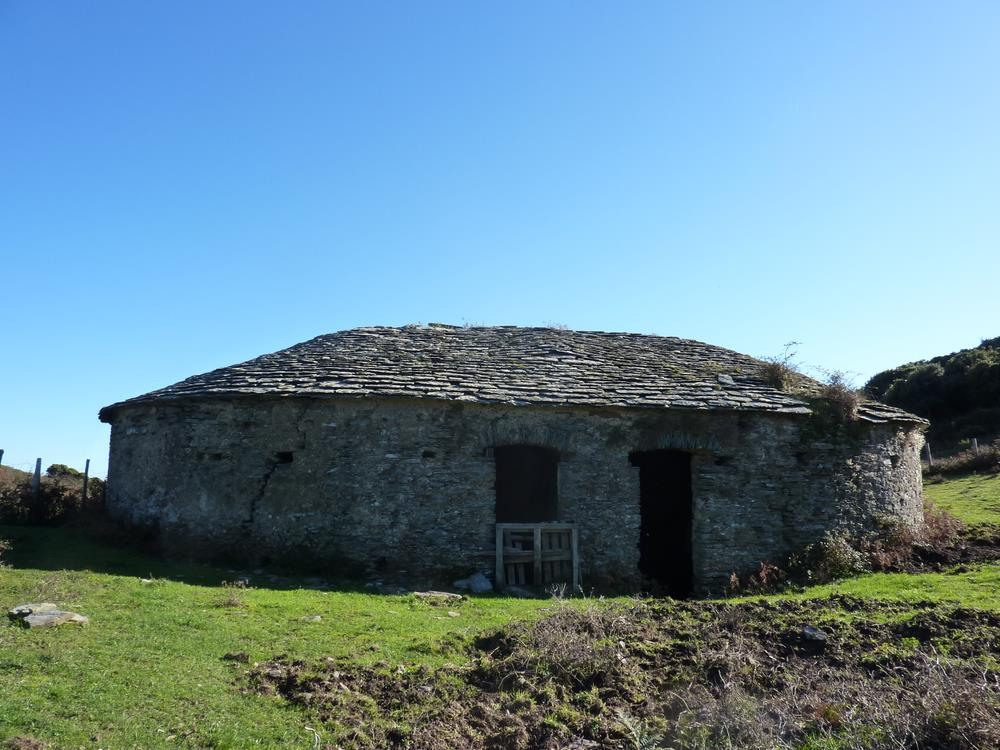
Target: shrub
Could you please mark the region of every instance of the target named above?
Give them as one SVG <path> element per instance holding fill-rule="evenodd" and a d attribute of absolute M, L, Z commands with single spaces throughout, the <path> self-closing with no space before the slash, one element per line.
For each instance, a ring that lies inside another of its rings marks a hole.
<path fill-rule="evenodd" d="M 979 451 L 966 450 L 948 458 L 936 459 L 932 466 L 924 465 L 924 475 L 945 475 L 962 473 L 981 472 L 996 473 L 1000 472 L 1000 438 L 991 444 L 980 447 Z"/>
<path fill-rule="evenodd" d="M 864 540 L 861 545 L 861 550 L 867 558 L 872 569 L 881 572 L 895 571 L 907 568 L 913 556 L 913 549 L 918 537 L 916 532 L 905 525 L 899 524 L 879 536 Z"/>
<path fill-rule="evenodd" d="M 730 576 L 729 584 L 726 590 L 726 594 L 732 596 L 743 594 L 761 594 L 776 591 L 784 586 L 788 578 L 787 572 L 778 566 L 762 560 L 757 571 L 748 575 L 745 579 L 741 579 L 734 571 Z"/>
<path fill-rule="evenodd" d="M 850 385 L 847 375 L 839 371 L 827 373 L 827 378 L 820 392 L 820 396 L 828 402 L 837 416 L 847 421 L 851 421 L 857 418 L 858 408 L 861 402 L 861 397 L 858 391 Z"/>
<path fill-rule="evenodd" d="M 7 523 L 14 523 L 23 522 L 27 519 L 30 494 L 31 492 L 30 484 L 24 483 L 14 483 L 0 486 L 0 522 Z"/>
<path fill-rule="evenodd" d="M 0 539 L 0 568 L 4 567 L 4 561 L 3 559 L 4 553 L 9 552 L 11 548 L 10 542 L 4 539 Z"/>
<path fill-rule="evenodd" d="M 627 745 L 622 745 L 633 750 L 666 750 L 663 741 L 663 735 L 651 728 L 647 722 L 632 716 L 626 711 L 619 709 L 618 717 L 626 736 Z"/>
<path fill-rule="evenodd" d="M 980 346 L 924 361 L 910 363 L 875 375 L 867 384 L 867 388 L 874 398 L 930 419 L 932 423 L 929 434 L 932 440 L 948 441 L 971 435 L 995 435 L 1000 433 L 1000 356 L 1000 339 L 983 340 Z"/>
<path fill-rule="evenodd" d="M 925 502 L 923 523 L 914 527 L 889 519 L 878 532 L 861 537 L 852 537 L 845 531 L 828 532 L 820 542 L 805 547 L 798 553 L 789 556 L 780 566 L 767 562 L 761 562 L 757 571 L 743 578 L 735 572 L 731 573 L 725 592 L 727 596 L 762 594 L 783 590 L 789 586 L 826 583 L 870 572 L 912 572 L 923 569 L 928 564 L 936 565 L 960 560 L 969 540 L 965 525 L 953 515 L 929 502 Z"/>
<path fill-rule="evenodd" d="M 853 542 L 849 535 L 843 530 L 827 531 L 821 541 L 808 545 L 798 554 L 791 557 L 788 565 L 791 575 L 797 580 L 808 583 L 825 583 L 870 572 L 871 568 L 865 554 Z"/>
<path fill-rule="evenodd" d="M 84 506 L 81 488 L 53 482 L 42 482 L 36 492 L 29 481 L 0 487 L 0 523 L 27 523 L 35 525 L 57 525 L 85 514 L 100 514 L 103 510 L 104 482 L 98 478 L 88 483 L 88 500 Z"/>
<path fill-rule="evenodd" d="M 460 750 L 512 748 L 615 748 L 619 750 L 931 750 L 983 750 L 1000 747 L 1000 681 L 993 665 L 999 620 L 983 612 L 973 620 L 965 609 L 921 605 L 913 621 L 898 622 L 903 606 L 842 596 L 821 602 L 654 602 L 579 608 L 561 603 L 537 621 L 510 623 L 471 645 L 471 665 L 438 669 L 345 666 L 328 659 L 314 666 L 285 657 L 253 666 L 247 673 L 252 690 L 305 707 L 329 728 L 337 747 L 353 750 L 401 746 Z M 933 641 L 906 637 L 912 644 L 899 646 L 901 632 L 926 627 Z M 806 623 L 821 625 L 826 637 L 819 642 L 806 636 Z M 938 648 L 963 643 L 948 659 L 940 658 Z M 243 661 L 247 655 L 236 653 L 223 658 Z M 846 621 L 842 607 L 854 613 Z"/>
<path fill-rule="evenodd" d="M 955 516 L 931 502 L 925 500 L 924 509 L 924 522 L 917 540 L 933 547 L 938 547 L 954 545 L 961 536 L 965 528 L 965 524 Z"/>
<path fill-rule="evenodd" d="M 105 496 L 106 484 L 105 480 L 96 477 L 88 479 L 88 510 L 94 511 L 97 510 L 103 510 Z"/>
<path fill-rule="evenodd" d="M 83 473 L 67 465 L 57 463 L 49 466 L 46 470 L 46 475 L 50 477 L 82 477 Z"/>
<path fill-rule="evenodd" d="M 802 377 L 795 359 L 797 352 L 794 348 L 799 342 L 789 342 L 785 346 L 781 355 L 761 358 L 761 378 L 769 385 L 779 390 L 785 391 L 790 390 L 795 383 Z"/>
<path fill-rule="evenodd" d="M 217 606 L 221 608 L 242 608 L 246 606 L 240 593 L 250 588 L 248 581 L 245 579 L 238 579 L 233 581 L 223 581 L 221 585 L 226 594 L 217 602 Z"/>

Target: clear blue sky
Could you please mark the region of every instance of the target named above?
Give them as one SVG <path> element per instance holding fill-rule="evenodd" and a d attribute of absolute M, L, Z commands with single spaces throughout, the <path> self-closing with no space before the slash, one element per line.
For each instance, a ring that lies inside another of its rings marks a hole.
<path fill-rule="evenodd" d="M 0 258 L 3 277 L 0 438 L 5 463 L 28 468 L 36 457 L 105 471 L 109 429 L 96 420 L 100 406 L 324 333 L 358 325 L 436 322 L 537 325 L 552 321 L 575 328 L 651 332 L 700 339 L 756 355 L 774 354 L 796 339 L 803 362 L 857 373 L 858 382 L 889 366 L 977 344 L 1000 331 L 1000 5 L 995 2 L 677 3 L 100 2 L 70 3 L 0 0 Z"/>

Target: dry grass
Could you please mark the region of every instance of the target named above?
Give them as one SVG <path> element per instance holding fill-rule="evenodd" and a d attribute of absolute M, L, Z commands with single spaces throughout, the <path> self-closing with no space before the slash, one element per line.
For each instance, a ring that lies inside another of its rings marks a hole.
<path fill-rule="evenodd" d="M 985 750 L 1000 744 L 1000 674 L 995 669 L 1000 616 L 964 610 L 927 610 L 907 619 L 904 607 L 846 598 L 829 602 L 679 603 L 662 602 L 557 604 L 549 615 L 533 623 L 514 623 L 475 643 L 467 666 L 432 670 L 397 667 L 359 669 L 339 662 L 314 665 L 277 660 L 251 668 L 248 675 L 253 688 L 308 708 L 333 735 L 334 746 L 353 749 L 419 747 L 429 750 L 521 750 L 571 747 L 712 750 L 915 750 L 922 748 Z M 946 660 L 938 650 L 951 649 Z"/>
<path fill-rule="evenodd" d="M 219 599 L 216 606 L 223 608 L 237 609 L 246 607 L 246 603 L 241 593 L 250 588 L 249 584 L 244 578 L 232 581 L 224 581 L 220 584 L 224 592 L 224 596 Z"/>

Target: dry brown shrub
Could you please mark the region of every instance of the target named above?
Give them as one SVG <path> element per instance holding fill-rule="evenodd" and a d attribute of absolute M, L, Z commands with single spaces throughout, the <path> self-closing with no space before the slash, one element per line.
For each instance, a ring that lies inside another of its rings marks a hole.
<path fill-rule="evenodd" d="M 861 394 L 850 385 L 847 374 L 837 371 L 827 373 L 827 379 L 820 392 L 820 396 L 828 402 L 837 416 L 846 421 L 856 420 L 861 400 Z"/>
<path fill-rule="evenodd" d="M 37 491 L 32 488 L 30 481 L 6 482 L 0 486 L 0 523 L 29 523 L 35 525 L 56 525 L 89 515 L 100 515 L 103 511 L 103 481 L 95 478 L 89 481 L 87 502 L 83 503 L 82 482 L 69 484 L 43 479 Z"/>
<path fill-rule="evenodd" d="M 794 383 L 798 375 L 797 371 L 789 364 L 780 360 L 764 360 L 761 369 L 761 377 L 767 384 L 779 390 L 785 391 L 789 390 Z"/>
<path fill-rule="evenodd" d="M 223 581 L 221 585 L 226 594 L 218 601 L 216 606 L 223 608 L 244 608 L 246 604 L 240 593 L 250 588 L 248 581 L 244 579 L 239 579 L 232 581 Z"/>
<path fill-rule="evenodd" d="M 944 509 L 940 508 L 930 501 L 926 501 L 924 505 L 924 523 L 920 533 L 920 542 L 934 546 L 941 546 L 954 544 L 961 535 L 965 528 L 965 524 L 959 519 Z"/>
<path fill-rule="evenodd" d="M 912 571 L 919 567 L 919 563 L 931 560 L 949 561 L 961 555 L 965 541 L 964 537 L 965 525 L 956 517 L 930 502 L 925 502 L 923 523 L 916 527 L 898 523 L 886 526 L 880 534 L 864 539 L 859 548 L 868 559 L 873 570 L 884 572 L 894 571 L 899 572 Z"/>
<path fill-rule="evenodd" d="M 736 572 L 731 573 L 726 592 L 726 596 L 748 595 L 768 593 L 778 590 L 788 581 L 788 573 L 780 567 L 766 561 L 760 561 L 758 570 L 742 579 Z"/>
<path fill-rule="evenodd" d="M 785 344 L 782 354 L 775 356 L 761 358 L 760 377 L 769 385 L 779 390 L 788 391 L 802 378 L 798 364 L 794 361 L 797 353 L 795 347 L 800 343 L 793 341 Z"/>

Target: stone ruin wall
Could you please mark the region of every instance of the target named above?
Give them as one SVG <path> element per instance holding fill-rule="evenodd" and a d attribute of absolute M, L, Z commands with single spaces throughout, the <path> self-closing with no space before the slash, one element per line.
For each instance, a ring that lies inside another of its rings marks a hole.
<path fill-rule="evenodd" d="M 836 423 L 813 417 L 742 412 L 532 408 L 405 400 L 245 398 L 127 406 L 113 417 L 107 506 L 113 515 L 138 526 L 155 527 L 168 550 L 204 557 L 226 555 L 248 561 L 269 560 L 311 565 L 319 575 L 351 574 L 441 583 L 494 567 L 494 446 L 524 442 L 559 449 L 559 520 L 578 523 L 584 588 L 638 589 L 639 469 L 629 464 L 629 451 L 671 448 L 692 452 L 694 582 L 699 592 L 720 591 L 733 571 L 746 572 L 819 539 L 827 529 L 869 530 L 887 516 L 916 524 L 921 517 L 920 431 L 911 425 Z"/>

